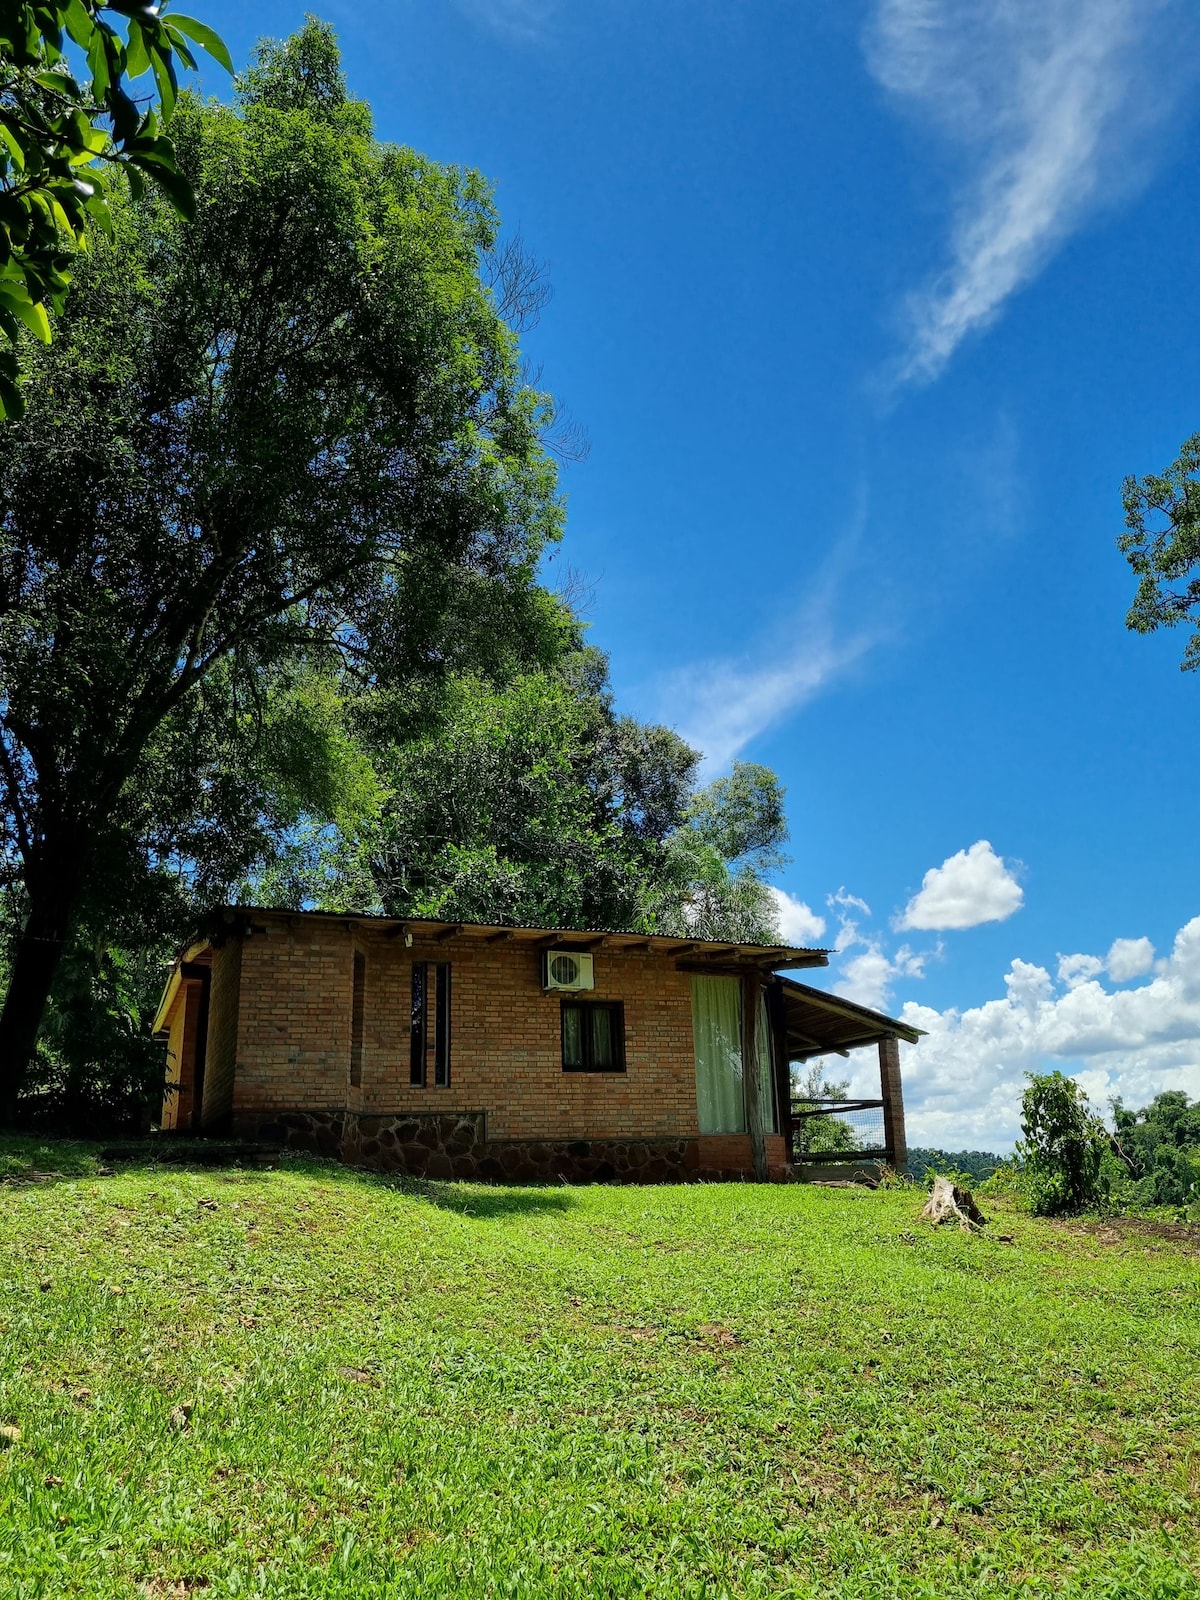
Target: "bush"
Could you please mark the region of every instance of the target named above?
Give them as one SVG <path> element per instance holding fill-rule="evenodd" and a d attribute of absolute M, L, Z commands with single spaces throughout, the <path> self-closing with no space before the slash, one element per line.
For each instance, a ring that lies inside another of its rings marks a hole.
<path fill-rule="evenodd" d="M 1099 1205 L 1105 1197 L 1108 1187 L 1103 1168 L 1110 1141 L 1103 1124 L 1079 1085 L 1058 1071 L 1046 1075 L 1027 1074 L 1028 1084 L 1022 1098 L 1022 1141 L 1017 1147 L 1023 1185 L 1036 1215 L 1072 1214 Z"/>

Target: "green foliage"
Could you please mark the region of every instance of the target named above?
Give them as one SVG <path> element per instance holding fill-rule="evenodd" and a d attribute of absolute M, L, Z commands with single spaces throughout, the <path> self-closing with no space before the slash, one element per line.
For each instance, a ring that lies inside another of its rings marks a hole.
<path fill-rule="evenodd" d="M 522 380 L 520 353 L 482 271 L 498 228 L 489 190 L 479 176 L 373 140 L 368 107 L 348 96 L 331 30 L 313 22 L 291 41 L 264 46 L 232 109 L 181 96 L 172 123 L 180 167 L 197 196 L 191 225 L 159 196 L 112 197 L 112 234 L 83 257 L 53 345 L 21 348 L 31 381 L 26 417 L 7 423 L 0 459 L 0 764 L 9 879 L 19 879 L 28 912 L 0 1025 L 0 1115 L 6 1107 L 60 949 L 110 860 L 136 856 L 157 872 L 173 865 L 198 894 L 262 866 L 262 842 L 301 822 L 346 826 L 349 813 L 375 805 L 370 764 L 355 757 L 340 705 L 457 671 L 497 675 L 559 656 L 572 627 L 561 606 L 535 584 L 537 563 L 563 522 L 554 463 L 539 439 L 553 407 Z M 308 673 L 285 714 L 277 674 Z M 270 797 L 259 780 L 266 764 L 276 785 Z"/>
<path fill-rule="evenodd" d="M 111 232 L 110 187 L 115 172 L 122 172 L 136 194 L 148 177 L 179 212 L 190 217 L 195 207 L 191 186 L 176 164 L 174 144 L 166 131 L 178 97 L 177 62 L 195 70 L 194 43 L 232 73 L 228 50 L 212 28 L 194 19 L 133 0 L 5 0 L 0 6 L 0 336 L 15 345 L 22 327 L 47 344 L 53 331 L 46 308 L 61 311 L 70 280 L 73 254 L 87 247 L 89 229 Z M 24 405 L 15 350 L 0 348 L 0 416 L 21 416 Z M 82 85 L 74 74 L 71 45 L 87 66 L 91 82 Z M 153 77 L 153 91 L 133 83 L 147 73 Z M 151 102 L 141 110 L 134 96 Z"/>
<path fill-rule="evenodd" d="M 689 819 L 697 837 L 730 863 L 744 863 L 761 872 L 776 868 L 787 862 L 781 847 L 789 838 L 784 809 L 785 791 L 774 771 L 756 763 L 735 761 L 730 774 L 713 782 L 697 796 L 690 809 Z"/>
<path fill-rule="evenodd" d="M 1028 1084 L 1022 1098 L 1022 1141 L 1016 1149 L 1034 1212 L 1043 1215 L 1073 1213 L 1099 1205 L 1106 1192 L 1101 1169 L 1109 1138 L 1100 1118 L 1091 1107 L 1087 1096 L 1075 1081 L 1056 1071 L 1048 1075 L 1027 1074 Z"/>
<path fill-rule="evenodd" d="M 948 1151 L 933 1147 L 908 1147 L 908 1172 L 916 1181 L 924 1181 L 928 1175 L 949 1176 L 973 1188 L 988 1180 L 1004 1163 L 1004 1158 L 989 1152 L 966 1150 Z"/>
<path fill-rule="evenodd" d="M 356 707 L 358 737 L 373 763 L 380 801 L 355 830 L 306 826 L 246 888 L 246 896 L 267 903 L 518 925 L 622 929 L 746 939 L 775 937 L 773 906 L 753 867 L 720 854 L 721 842 L 743 857 L 760 848 L 767 831 L 753 833 L 744 816 L 764 790 L 775 809 L 768 838 L 774 847 L 783 835 L 781 790 L 773 774 L 762 768 L 735 768 L 736 785 L 724 779 L 704 790 L 694 787 L 699 756 L 667 728 L 645 725 L 615 713 L 602 654 L 577 648 L 552 670 L 518 673 L 500 684 L 475 673 L 370 699 Z"/>
<path fill-rule="evenodd" d="M 1162 474 L 1126 478 L 1123 489 L 1127 531 L 1117 541 L 1139 581 L 1135 597 L 1126 619 L 1129 629 L 1143 633 L 1155 631 L 1159 626 L 1200 625 L 1200 433 L 1186 440 L 1176 461 Z M 1200 626 L 1186 644 L 1181 665 L 1186 670 L 1200 669 Z"/>
<path fill-rule="evenodd" d="M 920 1225 L 912 1189 L 870 1193 L 798 1185 L 534 1188 L 403 1182 L 286 1158 L 278 1170 L 135 1168 L 100 1177 L 86 1150 L 0 1143 L 0 1251 L 0 1420 L 21 1436 L 0 1446 L 0 1590 L 8 1597 L 269 1596 L 284 1600 L 486 1600 L 1001 1600 L 1198 1600 L 1200 1527 L 1194 1511 L 1200 1356 L 1194 1239 L 1118 1225 L 1064 1229 L 1003 1209 L 992 1238 Z M 29 1169 L 78 1175 L 35 1183 Z"/>
<path fill-rule="evenodd" d="M 1113 1161 L 1112 1182 L 1116 1201 L 1129 1209 L 1148 1206 L 1186 1207 L 1200 1201 L 1200 1100 L 1192 1102 L 1183 1091 L 1163 1091 L 1147 1106 L 1137 1110 L 1128 1110 L 1118 1098 L 1112 1104 L 1117 1144 L 1125 1159 L 1123 1164 Z"/>
<path fill-rule="evenodd" d="M 794 1132 L 797 1154 L 850 1152 L 858 1148 L 858 1137 L 850 1123 L 832 1113 L 818 1116 L 801 1116 L 796 1123 Z M 813 1110 L 823 1101 L 845 1101 L 848 1096 L 850 1079 L 835 1080 L 825 1078 L 826 1063 L 817 1057 L 808 1063 L 805 1070 L 793 1065 L 791 1087 L 793 1110 L 800 1112 Z"/>

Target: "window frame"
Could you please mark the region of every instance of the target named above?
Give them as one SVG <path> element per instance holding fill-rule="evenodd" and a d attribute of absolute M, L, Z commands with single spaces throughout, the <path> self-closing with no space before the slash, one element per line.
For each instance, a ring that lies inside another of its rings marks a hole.
<path fill-rule="evenodd" d="M 562 997 L 560 1003 L 560 1058 L 563 1073 L 597 1075 L 625 1074 L 627 1070 L 625 1040 L 625 1006 L 622 1000 L 584 1000 L 572 995 Z M 584 1060 L 580 1065 L 568 1064 L 566 1060 L 566 1016 L 569 1009 L 575 1009 L 588 1014 L 603 1010 L 612 1014 L 613 1062 L 609 1065 L 595 1065 L 592 1061 L 592 1031 L 590 1025 L 581 1030 Z"/>
<path fill-rule="evenodd" d="M 363 1067 L 365 1052 L 365 1023 L 367 976 L 367 963 L 366 952 L 358 947 L 354 947 L 352 955 L 351 992 L 351 1029 L 349 1071 L 349 1084 L 351 1088 L 361 1088 L 363 1079 Z"/>
<path fill-rule="evenodd" d="M 411 971 L 410 1013 L 409 1088 L 448 1088 L 451 1084 L 452 1023 L 451 962 L 413 961 Z M 429 1068 L 430 1056 L 433 1064 L 432 1081 Z"/>

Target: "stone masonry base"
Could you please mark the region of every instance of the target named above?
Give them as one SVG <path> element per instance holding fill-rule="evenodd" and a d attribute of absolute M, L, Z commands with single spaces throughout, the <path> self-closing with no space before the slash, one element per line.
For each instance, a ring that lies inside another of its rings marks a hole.
<path fill-rule="evenodd" d="M 517 1182 L 541 1181 L 651 1183 L 742 1180 L 750 1177 L 749 1142 L 745 1136 L 643 1140 L 623 1139 L 488 1140 L 485 1113 L 368 1115 L 334 1110 L 260 1114 L 245 1111 L 235 1119 L 234 1134 L 342 1160 L 351 1165 L 436 1179 L 474 1179 Z M 768 1140 L 772 1179 L 788 1177 L 780 1138 Z"/>

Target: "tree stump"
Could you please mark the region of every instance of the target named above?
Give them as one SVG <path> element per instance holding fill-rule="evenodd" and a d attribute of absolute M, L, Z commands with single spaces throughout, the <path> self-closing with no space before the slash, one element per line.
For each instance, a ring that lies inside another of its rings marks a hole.
<path fill-rule="evenodd" d="M 929 1199 L 921 1214 L 921 1219 L 931 1221 L 935 1226 L 955 1221 L 961 1229 L 968 1231 L 985 1226 L 986 1220 L 974 1202 L 971 1192 L 954 1184 L 949 1178 L 938 1176 L 935 1180 Z"/>

